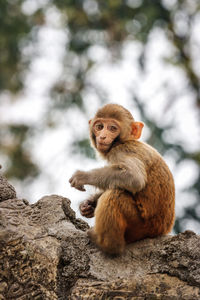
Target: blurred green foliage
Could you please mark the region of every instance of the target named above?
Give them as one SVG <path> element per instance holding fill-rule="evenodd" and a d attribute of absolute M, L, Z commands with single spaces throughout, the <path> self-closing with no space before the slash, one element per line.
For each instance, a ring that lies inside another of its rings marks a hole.
<path fill-rule="evenodd" d="M 159 28 L 164 31 L 170 42 L 176 50 L 174 56 L 167 58 L 169 63 L 175 65 L 183 70 L 188 82 L 188 88 L 193 94 L 197 109 L 200 109 L 200 79 L 194 68 L 193 56 L 190 50 L 190 41 L 192 26 L 200 12 L 200 2 L 196 0 L 165 1 L 139 0 L 109 0 L 105 1 L 87 0 L 57 0 L 45 1 L 43 7 L 39 7 L 28 13 L 23 10 L 24 3 L 31 2 L 28 0 L 0 0 L 0 96 L 6 92 L 10 93 L 10 97 L 22 91 L 27 69 L 33 57 L 23 54 L 24 47 L 37 41 L 39 29 L 44 25 L 47 9 L 55 6 L 62 15 L 63 27 L 68 31 L 68 39 L 66 43 L 66 51 L 63 66 L 63 76 L 51 89 L 51 101 L 47 109 L 47 116 L 43 130 L 53 122 L 53 112 L 57 111 L 62 116 L 69 107 L 76 107 L 84 112 L 83 93 L 88 88 L 92 88 L 102 104 L 105 100 L 104 94 L 97 84 L 89 87 L 86 76 L 95 63 L 89 55 L 89 51 L 93 46 L 98 45 L 106 48 L 114 61 L 120 61 L 123 47 L 125 42 L 131 40 L 141 42 L 142 50 L 139 60 L 141 71 L 146 69 L 146 48 L 150 35 L 155 28 Z M 20 124 L 1 125 L 0 144 L 0 153 L 4 160 L 8 160 L 6 173 L 7 177 L 13 177 L 23 180 L 29 177 L 35 177 L 41 171 L 32 158 L 30 148 L 26 143 L 27 137 L 35 131 L 30 125 Z M 192 159 L 199 167 L 200 163 L 200 152 L 191 153 L 178 144 L 171 144 L 166 142 L 163 133 L 169 128 L 165 127 L 159 128 L 148 116 L 140 101 L 133 92 L 133 100 L 140 110 L 143 119 L 150 129 L 151 133 L 148 142 L 155 147 L 163 154 L 172 149 L 177 153 L 177 164 L 184 159 Z M 185 214 L 177 219 L 175 226 L 176 232 L 181 231 L 182 225 L 186 219 L 193 219 L 200 223 L 200 217 L 198 213 L 200 206 L 200 200 L 194 205 L 184 210 Z M 73 142 L 73 149 L 79 148 L 87 156 L 94 157 L 88 139 Z M 183 14 L 187 25 L 187 30 L 178 31 L 176 27 L 176 17 Z M 200 174 L 192 188 L 198 195 L 198 200 L 200 193 Z"/>

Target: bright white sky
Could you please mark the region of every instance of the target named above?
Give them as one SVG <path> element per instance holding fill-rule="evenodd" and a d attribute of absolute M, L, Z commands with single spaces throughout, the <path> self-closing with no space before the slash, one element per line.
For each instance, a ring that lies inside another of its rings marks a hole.
<path fill-rule="evenodd" d="M 90 73 L 87 78 L 88 82 L 95 82 L 106 91 L 108 102 L 119 103 L 130 109 L 136 119 L 141 120 L 139 112 L 131 98 L 131 91 L 137 91 L 137 95 L 141 98 L 148 114 L 158 125 L 175 124 L 175 129 L 168 132 L 165 137 L 171 142 L 179 141 L 190 150 L 198 150 L 200 145 L 200 132 L 195 104 L 191 93 L 186 89 L 187 83 L 182 71 L 164 62 L 163 57 L 168 57 L 174 50 L 165 37 L 162 31 L 157 29 L 152 33 L 147 50 L 147 68 L 146 73 L 142 74 L 138 66 L 137 59 L 140 52 L 140 43 L 130 41 L 123 47 L 123 61 L 116 65 L 111 64 L 109 54 L 104 48 L 96 46 L 89 50 L 89 54 L 97 63 Z M 33 154 L 43 172 L 40 178 L 25 187 L 14 181 L 19 197 L 26 197 L 33 203 L 46 194 L 59 194 L 72 200 L 72 207 L 78 214 L 78 203 L 86 198 L 94 189 L 88 187 L 85 193 L 76 190 L 71 188 L 68 181 L 73 172 L 79 169 L 88 170 L 95 167 L 102 166 L 105 162 L 89 160 L 80 155 L 71 156 L 70 149 L 70 143 L 77 137 L 87 137 L 88 121 L 94 114 L 99 105 L 97 97 L 92 91 L 88 90 L 84 96 L 84 103 L 87 111 L 86 116 L 76 110 L 69 110 L 61 121 L 58 129 L 51 129 L 41 133 L 34 139 L 30 141 L 33 150 Z M 38 55 L 33 57 L 30 69 L 27 74 L 24 93 L 19 96 L 19 101 L 13 102 L 8 93 L 1 97 L 2 104 L 0 108 L 1 122 L 21 122 L 37 124 L 38 128 L 42 125 L 45 113 L 46 105 L 49 100 L 49 90 L 52 85 L 62 75 L 62 61 L 65 54 L 65 44 L 67 40 L 67 32 L 63 30 L 61 17 L 55 7 L 47 10 L 46 26 L 40 29 L 38 43 L 34 49 L 31 45 L 24 50 L 24 55 L 29 55 L 35 51 Z M 165 158 L 174 175 L 178 199 L 177 204 L 177 214 L 181 214 L 184 206 L 188 206 L 196 201 L 195 196 L 183 192 L 184 188 L 190 186 L 197 177 L 199 170 L 197 165 L 185 160 L 176 170 L 173 156 L 169 156 Z M 196 68 L 200 69 L 200 57 L 195 48 L 200 45 L 200 39 L 197 28 L 200 24 L 200 17 L 196 22 L 192 36 Z M 170 109 L 167 108 L 165 84 L 170 87 L 172 101 Z M 23 9 L 30 12 L 30 6 L 34 10 L 34 2 L 29 0 Z M 145 140 L 149 133 L 149 128 L 145 127 L 142 139 Z M 186 227 L 200 232 L 191 221 Z M 174 95 L 180 95 L 178 100 L 173 104 Z"/>

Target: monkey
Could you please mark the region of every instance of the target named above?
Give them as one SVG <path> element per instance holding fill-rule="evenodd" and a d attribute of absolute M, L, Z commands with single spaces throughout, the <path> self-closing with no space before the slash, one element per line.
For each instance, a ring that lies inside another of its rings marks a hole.
<path fill-rule="evenodd" d="M 123 253 L 126 244 L 132 243 L 145 238 L 153 238 L 162 235 L 168 234 L 172 229 L 175 217 L 175 188 L 173 176 L 164 160 L 157 150 L 146 143 L 139 141 L 144 125 L 142 122 L 136 122 L 130 111 L 118 104 L 107 104 L 97 111 L 94 118 L 89 121 L 89 125 L 91 144 L 108 164 L 104 167 L 87 171 L 76 171 L 69 180 L 71 186 L 81 191 L 85 191 L 85 185 L 91 185 L 99 189 L 99 192 L 91 196 L 89 199 L 82 202 L 79 207 L 82 215 L 88 218 L 95 216 L 95 222 L 94 227 L 88 230 L 88 235 L 92 242 L 98 246 L 103 252 L 113 255 L 119 255 Z"/>

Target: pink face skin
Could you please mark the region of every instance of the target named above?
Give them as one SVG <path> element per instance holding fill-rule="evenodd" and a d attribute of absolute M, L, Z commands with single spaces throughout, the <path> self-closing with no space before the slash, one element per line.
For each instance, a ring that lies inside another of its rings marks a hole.
<path fill-rule="evenodd" d="M 110 147 L 111 147 L 112 143 L 116 137 L 120 134 L 120 127 L 118 123 L 114 120 L 112 119 L 97 119 L 93 125 L 93 131 L 96 137 L 96 144 L 97 150 L 101 152 L 105 152 L 109 151 Z"/>

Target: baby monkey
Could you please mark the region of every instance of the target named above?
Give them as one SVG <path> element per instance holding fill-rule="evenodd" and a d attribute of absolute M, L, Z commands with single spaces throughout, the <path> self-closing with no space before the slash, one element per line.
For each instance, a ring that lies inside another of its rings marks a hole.
<path fill-rule="evenodd" d="M 85 191 L 84 185 L 92 185 L 98 188 L 99 192 L 93 195 L 87 200 L 83 201 L 80 205 L 80 211 L 82 215 L 88 218 L 95 216 L 95 226 L 88 231 L 89 238 L 101 249 L 105 252 L 111 254 L 121 254 L 124 250 L 125 244 L 133 242 L 149 237 L 154 237 L 169 233 L 173 226 L 175 214 L 175 190 L 173 177 L 167 165 L 159 153 L 150 146 L 145 143 L 138 141 L 141 135 L 144 124 L 140 122 L 136 122 L 130 112 L 121 105 L 113 104 L 108 104 L 98 110 L 94 118 L 89 121 L 91 144 L 109 164 L 107 166 L 89 171 L 76 171 L 70 179 L 71 186 L 81 191 Z"/>

